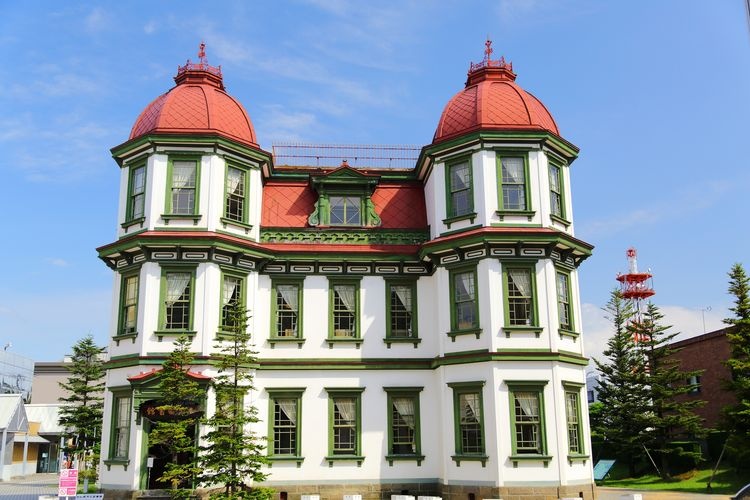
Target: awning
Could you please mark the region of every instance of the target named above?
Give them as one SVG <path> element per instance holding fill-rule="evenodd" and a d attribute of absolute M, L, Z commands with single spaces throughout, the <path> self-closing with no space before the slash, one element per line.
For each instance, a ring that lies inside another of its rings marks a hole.
<path fill-rule="evenodd" d="M 38 435 L 28 435 L 28 443 L 50 444 L 50 441 Z M 26 440 L 26 435 L 22 434 L 15 434 L 13 441 L 16 443 L 24 443 Z"/>

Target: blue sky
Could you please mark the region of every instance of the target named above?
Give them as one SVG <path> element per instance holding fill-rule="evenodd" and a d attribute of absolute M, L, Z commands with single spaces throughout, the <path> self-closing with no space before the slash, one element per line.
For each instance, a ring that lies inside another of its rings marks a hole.
<path fill-rule="evenodd" d="M 580 269 L 587 352 L 596 355 L 609 334 L 600 310 L 615 284 L 615 273 L 626 270 L 625 249 L 637 246 L 640 266 L 655 273 L 656 302 L 684 337 L 702 333 L 702 308 L 708 330 L 720 327 L 727 314 L 726 273 L 734 261 L 748 264 L 747 198 L 750 175 L 747 157 L 750 77 L 748 20 L 742 0 L 711 2 L 696 0 L 609 2 L 578 0 L 542 0 L 357 2 L 304 0 L 264 2 L 0 2 L 0 41 L 4 60 L 0 68 L 0 208 L 4 216 L 0 259 L 5 263 L 0 285 L 0 343 L 13 342 L 13 351 L 40 360 L 60 359 L 75 340 L 90 332 L 104 345 L 109 327 L 112 275 L 93 250 L 115 238 L 118 171 L 108 149 L 125 141 L 138 114 L 154 98 L 170 88 L 178 65 L 195 56 L 199 42 L 205 40 L 210 63 L 222 65 L 227 90 L 247 107 L 262 147 L 281 141 L 423 145 L 430 142 L 444 104 L 463 87 L 469 62 L 481 60 L 485 37 L 493 38 L 495 53 L 513 62 L 520 85 L 542 99 L 554 116 L 564 137 L 582 149 L 571 169 L 576 235 L 596 246 L 595 253 Z"/>

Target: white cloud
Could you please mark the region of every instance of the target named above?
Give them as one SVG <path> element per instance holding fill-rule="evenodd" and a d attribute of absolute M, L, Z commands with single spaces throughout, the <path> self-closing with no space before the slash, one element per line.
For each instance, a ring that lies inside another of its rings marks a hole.
<path fill-rule="evenodd" d="M 58 267 L 67 267 L 71 264 L 69 262 L 61 258 L 47 258 L 46 261 L 47 262 L 52 265 Z"/>
<path fill-rule="evenodd" d="M 672 305 L 659 306 L 661 312 L 664 316 L 662 325 L 671 325 L 670 333 L 678 333 L 673 342 L 703 334 L 704 332 L 703 321 L 705 317 L 705 332 L 710 332 L 724 327 L 723 319 L 729 315 L 727 311 L 723 306 L 704 311 Z M 605 361 L 602 353 L 606 348 L 607 342 L 613 334 L 613 327 L 605 312 L 600 306 L 584 303 L 582 307 L 583 319 L 583 337 L 585 353 L 587 357 Z"/>
<path fill-rule="evenodd" d="M 279 105 L 265 106 L 262 111 L 263 115 L 259 122 L 262 123 L 262 136 L 267 137 L 270 142 L 298 142 L 307 140 L 311 140 L 311 131 L 316 130 L 320 127 L 314 114 L 303 112 L 290 112 L 285 110 L 283 106 Z"/>
<path fill-rule="evenodd" d="M 102 7 L 95 7 L 85 19 L 85 23 L 86 29 L 91 32 L 101 31 L 109 27 L 110 21 L 110 16 Z"/>
<path fill-rule="evenodd" d="M 144 25 L 143 29 L 144 33 L 149 34 L 149 35 L 155 33 L 157 29 L 157 23 L 153 20 L 150 21 Z"/>

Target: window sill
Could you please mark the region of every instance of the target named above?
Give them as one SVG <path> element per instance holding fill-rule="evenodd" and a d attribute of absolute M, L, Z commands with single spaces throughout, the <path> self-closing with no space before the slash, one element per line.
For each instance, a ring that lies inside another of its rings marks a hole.
<path fill-rule="evenodd" d="M 120 342 L 125 340 L 127 339 L 131 339 L 132 343 L 135 343 L 135 341 L 138 335 L 138 332 L 127 332 L 129 333 L 124 333 L 114 336 L 113 339 L 116 343 L 117 346 L 119 346 Z"/>
<path fill-rule="evenodd" d="M 269 463 L 269 467 L 273 467 L 273 462 L 296 462 L 297 468 L 300 468 L 303 461 L 304 461 L 304 457 L 300 456 L 266 456 Z"/>
<path fill-rule="evenodd" d="M 543 330 L 543 327 L 537 326 L 522 326 L 504 326 L 503 331 L 505 332 L 506 338 L 510 338 L 513 333 L 534 333 L 537 339 L 539 338 Z"/>
<path fill-rule="evenodd" d="M 201 215 L 187 214 L 162 214 L 161 217 L 164 221 L 165 225 L 168 225 L 170 221 L 175 220 L 192 220 L 194 225 L 197 225 L 198 221 L 203 217 Z"/>
<path fill-rule="evenodd" d="M 553 457 L 549 455 L 533 454 L 517 454 L 509 456 L 509 458 L 513 463 L 513 467 L 516 468 L 518 467 L 518 461 L 539 461 L 543 462 L 545 469 Z"/>
<path fill-rule="evenodd" d="M 505 217 L 512 216 L 523 216 L 527 217 L 527 220 L 530 221 L 532 220 L 536 212 L 528 210 L 497 210 L 495 213 L 498 218 L 502 221 Z"/>
<path fill-rule="evenodd" d="M 224 217 L 221 217 L 220 220 L 222 224 L 225 229 L 229 226 L 234 226 L 241 229 L 244 229 L 245 234 L 247 234 L 253 229 L 252 225 Z"/>
<path fill-rule="evenodd" d="M 466 214 L 458 215 L 441 220 L 447 227 L 449 229 L 453 223 L 465 220 L 469 220 L 472 225 L 477 216 L 477 212 L 472 212 Z"/>
<path fill-rule="evenodd" d="M 416 461 L 418 466 L 421 466 L 421 462 L 424 460 L 425 456 L 421 455 L 412 454 L 410 455 L 386 455 L 385 458 L 388 462 L 389 466 L 393 466 L 393 461 Z"/>
<path fill-rule="evenodd" d="M 194 337 L 197 333 L 196 331 L 184 330 L 155 330 L 154 334 L 157 338 L 159 342 L 162 342 L 163 337 L 175 337 L 186 336 L 190 338 Z"/>
<path fill-rule="evenodd" d="M 270 337 L 268 341 L 272 349 L 275 348 L 275 344 L 278 343 L 286 344 L 293 343 L 297 343 L 298 349 L 301 349 L 306 339 L 299 337 Z"/>
<path fill-rule="evenodd" d="M 324 460 L 328 461 L 329 467 L 333 467 L 334 462 L 355 461 L 357 462 L 357 466 L 360 467 L 365 458 L 364 456 L 356 455 L 334 455 L 330 456 L 326 456 Z"/>
<path fill-rule="evenodd" d="M 110 470 L 112 465 L 123 466 L 123 467 L 126 472 L 130 462 L 130 460 L 129 459 L 119 458 L 115 458 L 117 459 L 112 459 L 104 460 L 103 462 L 107 467 L 108 472 Z"/>
<path fill-rule="evenodd" d="M 482 332 L 482 328 L 474 328 L 472 329 L 458 330 L 454 330 L 447 332 L 447 335 L 451 337 L 452 341 L 455 342 L 456 337 L 462 335 L 475 335 L 478 340 Z"/>
<path fill-rule="evenodd" d="M 357 349 L 360 349 L 361 343 L 362 345 L 363 340 L 362 338 L 350 337 L 338 337 L 334 338 L 329 338 L 325 341 L 328 343 L 330 349 L 332 349 L 335 343 L 340 343 L 344 344 L 349 343 L 354 343 Z"/>
<path fill-rule="evenodd" d="M 554 222 L 556 222 L 562 225 L 567 229 L 571 224 L 571 222 L 561 217 L 554 214 L 550 214 L 550 219 Z"/>
<path fill-rule="evenodd" d="M 143 228 L 144 223 L 146 219 L 144 218 L 146 217 L 139 217 L 139 218 L 126 221 L 121 224 L 121 227 L 127 231 L 130 227 L 137 225 L 140 225 L 140 228 Z"/>
<path fill-rule="evenodd" d="M 454 462 L 456 462 L 456 466 L 460 468 L 460 463 L 463 461 L 477 461 L 481 462 L 482 466 L 484 468 L 489 457 L 486 455 L 453 455 L 451 457 Z"/>
<path fill-rule="evenodd" d="M 590 457 L 589 455 L 571 454 L 570 453 L 567 457 L 569 464 L 569 465 L 573 465 L 574 462 L 578 462 L 579 461 L 583 463 L 585 465 L 587 461 Z"/>
<path fill-rule="evenodd" d="M 418 345 L 423 339 L 415 337 L 410 338 L 408 337 L 387 337 L 383 340 L 386 344 L 388 349 L 390 349 L 392 343 L 401 344 L 405 344 L 412 343 L 415 350 L 418 346 Z"/>
<path fill-rule="evenodd" d="M 566 336 L 573 338 L 574 342 L 580 335 L 580 333 L 570 330 L 562 328 L 559 328 L 558 331 L 560 338 L 562 338 Z"/>

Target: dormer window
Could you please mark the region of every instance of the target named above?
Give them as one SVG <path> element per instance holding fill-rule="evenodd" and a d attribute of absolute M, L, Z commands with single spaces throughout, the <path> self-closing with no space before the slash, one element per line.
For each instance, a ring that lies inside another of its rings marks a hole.
<path fill-rule="evenodd" d="M 361 198 L 350 196 L 330 196 L 330 225 L 335 226 L 361 226 Z"/>
<path fill-rule="evenodd" d="M 313 212 L 308 218 L 309 225 L 316 227 L 376 227 L 382 224 L 371 197 L 380 179 L 377 175 L 353 169 L 344 161 L 339 168 L 325 173 L 311 176 L 311 183 L 313 188 L 319 195 Z"/>

